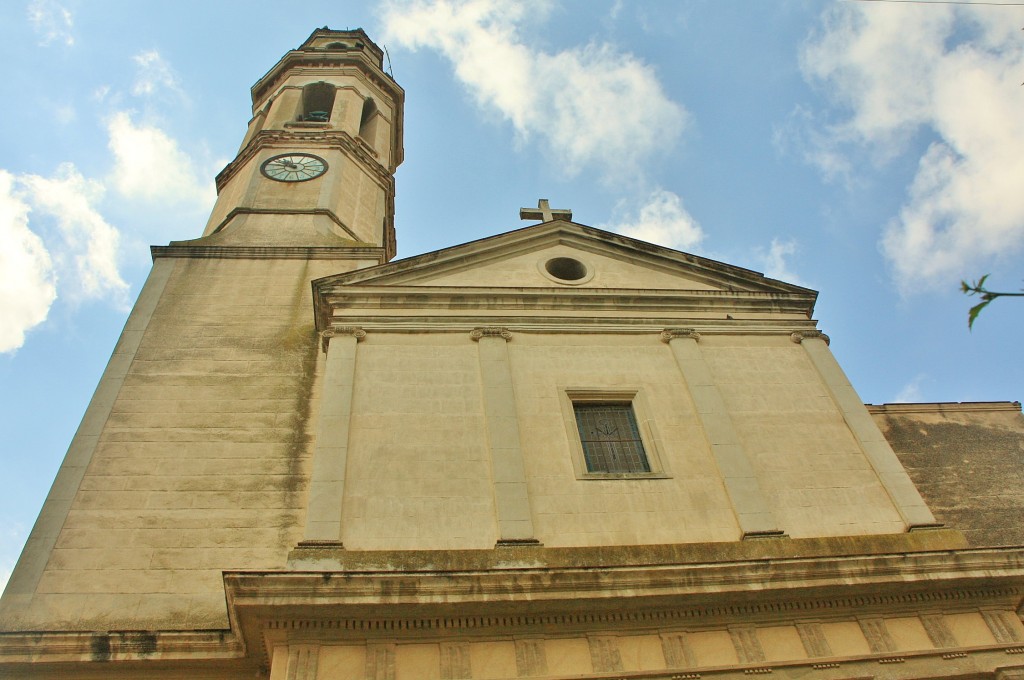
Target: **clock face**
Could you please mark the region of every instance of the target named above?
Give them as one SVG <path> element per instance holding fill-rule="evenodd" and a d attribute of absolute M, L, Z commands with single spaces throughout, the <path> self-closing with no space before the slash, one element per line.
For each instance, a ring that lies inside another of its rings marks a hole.
<path fill-rule="evenodd" d="M 284 182 L 299 182 L 313 179 L 320 176 L 326 172 L 328 166 L 325 160 L 317 156 L 304 153 L 289 153 L 275 156 L 265 161 L 261 167 L 261 170 L 265 176 L 271 179 Z"/>

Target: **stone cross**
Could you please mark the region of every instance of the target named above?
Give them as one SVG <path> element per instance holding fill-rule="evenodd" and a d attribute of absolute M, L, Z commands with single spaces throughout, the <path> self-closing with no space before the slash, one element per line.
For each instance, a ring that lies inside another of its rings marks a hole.
<path fill-rule="evenodd" d="M 550 208 L 548 199 L 539 199 L 537 209 L 529 208 L 520 208 L 520 219 L 525 220 L 539 220 L 546 222 L 556 219 L 572 220 L 572 211 L 567 209 L 554 209 Z"/>

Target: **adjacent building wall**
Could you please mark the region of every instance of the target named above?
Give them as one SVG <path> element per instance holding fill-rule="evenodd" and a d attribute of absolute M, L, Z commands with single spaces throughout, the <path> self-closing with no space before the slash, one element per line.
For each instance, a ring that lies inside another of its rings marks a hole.
<path fill-rule="evenodd" d="M 950 403 L 869 405 L 869 410 L 938 520 L 950 527 L 963 531 L 973 546 L 1024 545 L 1024 419 L 1019 402 L 978 402 L 974 403 Z"/>

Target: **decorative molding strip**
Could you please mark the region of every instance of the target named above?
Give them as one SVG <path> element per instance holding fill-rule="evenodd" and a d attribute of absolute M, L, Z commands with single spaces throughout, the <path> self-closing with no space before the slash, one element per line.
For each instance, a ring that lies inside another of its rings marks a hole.
<path fill-rule="evenodd" d="M 257 133 L 240 153 L 214 178 L 218 193 L 234 175 L 264 148 L 291 147 L 298 145 L 339 149 L 346 152 L 372 172 L 386 189 L 393 192 L 394 188 L 394 177 L 373 154 L 369 153 L 365 145 L 343 130 L 319 130 L 306 132 L 293 129 L 288 131 L 276 130 L 263 130 Z"/>
<path fill-rule="evenodd" d="M 276 209 L 241 207 L 237 207 L 231 210 L 228 214 L 206 238 L 222 231 L 227 224 L 237 217 L 243 215 L 308 215 L 326 217 L 345 233 L 347 237 L 357 242 L 362 241 L 348 226 L 343 223 L 333 211 L 324 208 L 302 209 Z M 190 243 L 186 241 L 177 243 Z"/>
<path fill-rule="evenodd" d="M 661 332 L 660 337 L 662 342 L 668 343 L 675 339 L 683 338 L 688 339 L 692 339 L 698 342 L 700 342 L 701 334 L 692 329 L 681 329 L 666 329 Z"/>
<path fill-rule="evenodd" d="M 154 260 L 162 258 L 221 259 L 282 259 L 327 260 L 356 259 L 363 254 L 369 259 L 384 263 L 385 248 L 375 246 L 229 246 L 183 245 L 151 246 L 151 255 Z"/>
<path fill-rule="evenodd" d="M 812 668 L 820 670 L 827 669 L 836 668 L 840 668 L 840 663 L 834 662 L 830 662 L 826 663 L 818 663 L 812 664 Z"/>
<path fill-rule="evenodd" d="M 475 341 L 479 341 L 482 337 L 499 337 L 507 341 L 511 340 L 512 334 L 507 328 L 497 327 L 482 327 L 473 329 L 470 333 L 470 338 Z"/>
<path fill-rule="evenodd" d="M 421 314 L 403 317 L 400 321 L 393 317 L 358 314 L 350 314 L 351 308 L 338 315 L 329 315 L 335 299 L 341 301 L 341 297 L 326 301 L 314 296 L 314 305 L 317 310 L 319 323 L 355 323 L 368 330 L 393 333 L 465 333 L 479 327 L 480 315 L 466 316 L 429 316 Z M 646 317 L 631 318 L 626 316 L 601 318 L 599 323 L 590 323 L 584 318 L 575 319 L 562 315 L 558 318 L 535 316 L 500 317 L 494 320 L 515 327 L 515 333 L 537 333 L 648 335 L 661 332 L 663 325 L 659 320 Z M 720 336 L 789 336 L 792 332 L 792 327 L 764 326 L 751 321 L 749 326 L 731 327 L 703 327 L 700 332 L 701 337 L 713 335 Z"/>
<path fill-rule="evenodd" d="M 878 405 L 872 404 L 864 404 L 871 415 L 884 415 L 890 413 L 896 414 L 905 413 L 948 413 L 1002 411 L 1021 413 L 1021 402 L 1015 401 L 1000 401 L 996 402 L 944 402 L 922 403 L 890 403 Z"/>
<path fill-rule="evenodd" d="M 839 608 L 861 609 L 866 606 L 881 604 L 922 604 L 935 602 L 938 598 L 908 596 L 904 598 L 879 598 L 873 602 L 868 602 L 868 598 L 856 598 L 808 603 L 773 603 L 766 605 L 751 604 L 742 606 L 716 607 L 712 606 L 684 609 L 574 613 L 532 614 L 500 616 L 472 615 L 449 617 L 444 616 L 409 619 L 377 619 L 363 618 L 339 619 L 270 620 L 266 624 L 267 629 L 314 629 L 376 632 L 380 633 L 427 630 L 448 630 L 506 628 L 523 628 L 549 626 L 563 628 L 573 626 L 580 628 L 602 625 L 642 624 L 694 625 L 694 630 L 719 629 L 709 624 L 707 620 L 758 615 L 776 615 L 784 613 L 806 613 L 813 610 L 827 610 L 834 615 Z M 942 599 L 958 600 L 963 598 L 951 597 Z"/>
<path fill-rule="evenodd" d="M 822 332 L 817 330 L 806 330 L 802 331 L 793 332 L 790 337 L 793 342 L 799 344 L 805 339 L 810 338 L 818 338 L 823 340 L 828 345 L 830 344 L 830 340 L 829 336 Z"/>

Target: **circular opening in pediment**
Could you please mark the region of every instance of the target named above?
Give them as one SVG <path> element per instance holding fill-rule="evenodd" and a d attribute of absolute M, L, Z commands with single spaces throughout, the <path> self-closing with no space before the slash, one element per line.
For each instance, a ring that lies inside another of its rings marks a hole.
<path fill-rule="evenodd" d="M 588 268 L 584 263 L 576 259 L 567 257 L 556 257 L 546 261 L 544 265 L 545 271 L 553 277 L 565 281 L 578 282 L 587 277 L 588 273 Z"/>

